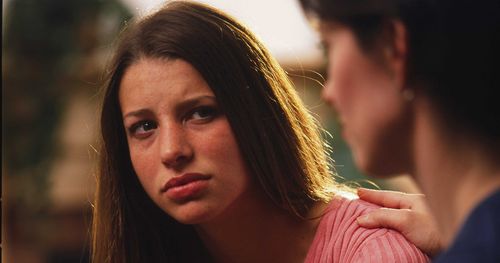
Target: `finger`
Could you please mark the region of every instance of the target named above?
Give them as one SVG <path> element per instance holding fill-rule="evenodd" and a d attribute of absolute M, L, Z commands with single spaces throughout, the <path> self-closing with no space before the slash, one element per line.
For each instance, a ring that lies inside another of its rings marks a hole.
<path fill-rule="evenodd" d="M 411 221 L 410 210 L 400 209 L 380 208 L 357 218 L 357 221 L 360 226 L 367 228 L 381 228 L 379 227 L 395 229 L 399 232 L 403 233 L 407 232 L 407 228 L 411 226 Z"/>
<path fill-rule="evenodd" d="M 360 199 L 376 204 L 380 206 L 391 208 L 410 208 L 412 201 L 411 196 L 401 192 L 391 191 L 378 190 L 374 190 L 363 188 L 359 188 L 357 193 Z"/>

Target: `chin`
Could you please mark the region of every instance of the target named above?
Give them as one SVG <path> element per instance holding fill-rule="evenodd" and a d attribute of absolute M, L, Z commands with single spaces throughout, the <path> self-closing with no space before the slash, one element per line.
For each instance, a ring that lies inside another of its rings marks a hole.
<path fill-rule="evenodd" d="M 187 214 L 181 215 L 176 215 L 172 217 L 177 221 L 182 224 L 191 225 L 195 225 L 203 223 L 207 221 L 207 219 L 208 215 L 204 214 L 191 213 Z"/>
<path fill-rule="evenodd" d="M 394 177 L 402 174 L 404 171 L 398 167 L 399 165 L 392 161 L 382 158 L 363 158 L 359 155 L 355 155 L 354 158 L 355 163 L 359 170 L 365 174 L 371 177 L 382 179 Z"/>
<path fill-rule="evenodd" d="M 185 204 L 181 207 L 177 208 L 175 211 L 171 211 L 167 212 L 171 217 L 181 224 L 192 225 L 200 224 L 208 221 L 214 217 L 214 213 L 213 209 L 209 209 L 206 205 L 191 203 L 193 204 Z"/>

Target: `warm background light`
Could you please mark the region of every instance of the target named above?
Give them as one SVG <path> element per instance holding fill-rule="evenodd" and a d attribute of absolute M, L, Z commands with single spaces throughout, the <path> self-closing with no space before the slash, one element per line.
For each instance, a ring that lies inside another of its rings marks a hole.
<path fill-rule="evenodd" d="M 300 8 L 298 1 L 294 0 L 254 0 L 250 1 L 238 0 L 203 0 L 199 1 L 220 9 L 230 14 L 238 19 L 250 28 L 264 43 L 281 64 L 290 65 L 301 65 L 306 68 L 317 67 L 321 62 L 321 51 L 318 45 L 318 37 L 316 33 L 311 30 Z M 140 16 L 149 13 L 162 5 L 165 1 L 157 0 L 122 0 L 136 14 Z"/>

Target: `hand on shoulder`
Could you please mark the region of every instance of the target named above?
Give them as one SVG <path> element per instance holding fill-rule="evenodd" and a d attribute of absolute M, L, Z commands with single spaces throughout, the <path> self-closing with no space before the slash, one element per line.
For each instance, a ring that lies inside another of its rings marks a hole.
<path fill-rule="evenodd" d="M 358 217 L 357 221 L 360 226 L 367 228 L 384 227 L 396 230 L 425 253 L 432 257 L 438 254 L 442 249 L 442 241 L 434 218 L 431 214 L 427 205 L 423 194 L 408 194 L 400 192 L 376 190 L 362 188 L 358 189 L 359 199 L 376 204 L 383 207 L 362 216 Z"/>

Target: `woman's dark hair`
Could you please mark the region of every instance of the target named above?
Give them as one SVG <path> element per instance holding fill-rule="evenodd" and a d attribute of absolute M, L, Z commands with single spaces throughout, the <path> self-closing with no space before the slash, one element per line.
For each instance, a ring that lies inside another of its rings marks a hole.
<path fill-rule="evenodd" d="M 407 31 L 407 42 L 409 53 L 407 63 L 407 84 L 422 91 L 431 98 L 446 124 L 460 132 L 465 132 L 497 144 L 500 137 L 499 104 L 495 95 L 500 85 L 500 75 L 498 71 L 500 39 L 500 2 L 495 0 L 354 0 L 300 0 L 302 7 L 309 16 L 325 22 L 336 22 L 351 28 L 361 48 L 367 52 L 377 52 L 378 37 L 392 24 L 386 22 L 397 19 L 403 23 Z"/>
<path fill-rule="evenodd" d="M 282 209 L 299 218 L 304 218 L 311 207 L 316 201 L 328 202 L 341 186 L 334 182 L 327 155 L 327 147 L 322 139 L 318 124 L 301 102 L 284 71 L 250 32 L 235 20 L 220 12 L 205 5 L 188 2 L 170 2 L 158 11 L 130 26 L 122 35 L 108 74 L 108 81 L 104 90 L 101 117 L 101 130 L 102 138 L 93 223 L 92 257 L 95 262 L 200 262 L 207 261 L 207 254 L 192 226 L 182 225 L 160 210 L 146 194 L 138 180 L 131 163 L 118 96 L 120 82 L 126 69 L 140 59 L 182 59 L 191 64 L 201 75 L 215 94 L 218 104 L 227 117 L 247 166 L 260 186 L 278 209 Z"/>

